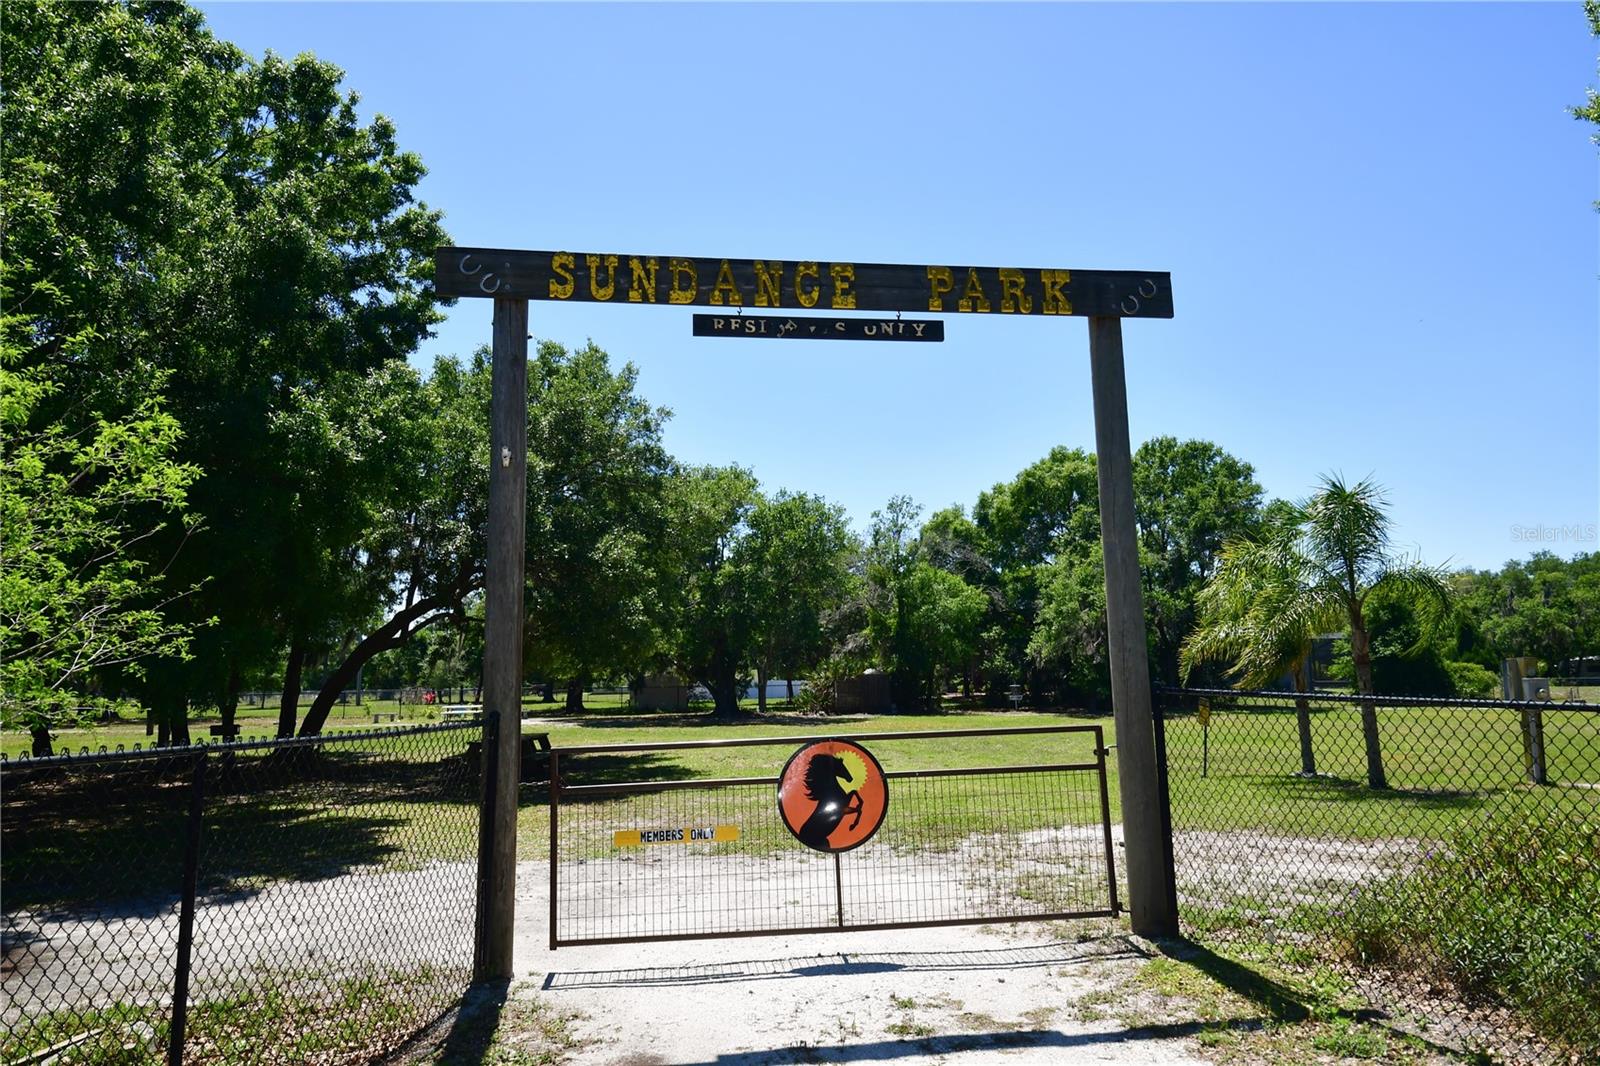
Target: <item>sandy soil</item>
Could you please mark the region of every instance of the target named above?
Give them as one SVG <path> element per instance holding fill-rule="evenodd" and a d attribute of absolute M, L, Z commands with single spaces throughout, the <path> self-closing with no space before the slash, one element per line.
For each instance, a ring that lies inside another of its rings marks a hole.
<path fill-rule="evenodd" d="M 517 995 L 573 1017 L 574 1063 L 613 1066 L 865 1061 L 916 1063 L 1202 1062 L 1188 1026 L 1156 1024 L 1136 1030 L 1075 1005 L 1087 995 L 1124 983 L 1148 956 L 1106 921 L 937 928 L 547 949 L 548 867 L 535 860 L 518 865 Z M 249 897 L 208 901 L 197 921 L 197 999 L 258 967 L 284 972 L 357 973 L 374 961 L 402 967 L 459 954 L 470 941 L 474 872 L 471 864 L 437 864 L 419 871 L 355 874 L 319 881 L 271 885 Z M 164 901 L 142 911 L 88 920 L 65 914 L 7 914 L 6 1013 L 158 997 L 175 935 L 175 911 Z M 1319 896 L 1333 883 L 1355 883 L 1410 860 L 1415 846 L 1406 842 L 1335 842 L 1248 834 L 1249 867 L 1239 866 L 1240 835 L 1187 832 L 1174 840 L 1186 898 L 1226 897 L 1242 875 L 1280 879 Z M 898 871 L 852 901 L 865 920 L 902 920 L 909 905 L 973 906 L 950 869 L 992 870 L 981 894 L 992 905 L 1021 873 L 1049 873 L 1076 887 L 1103 873 L 1103 841 L 1093 827 L 1028 833 L 1026 844 L 1054 862 L 985 863 L 982 855 L 904 857 Z M 603 863 L 594 863 L 578 884 L 590 891 L 589 905 L 628 926 L 627 916 L 681 912 L 679 920 L 646 922 L 661 931 L 706 912 L 694 886 L 673 877 L 602 876 Z M 754 856 L 730 856 L 715 871 L 725 902 L 766 902 L 816 880 L 810 867 Z M 161 975 L 148 988 L 131 975 L 133 969 Z M 328 931 L 330 913 L 346 916 L 348 926 Z"/>
<path fill-rule="evenodd" d="M 1104 935 L 1082 942 L 1062 940 L 1062 925 L 970 926 L 747 939 L 585 946 L 548 951 L 546 869 L 540 862 L 519 867 L 516 996 L 542 999 L 546 1007 L 575 1016 L 569 1024 L 578 1044 L 570 1060 L 580 1066 L 754 1066 L 758 1064 L 887 1061 L 898 1063 L 1201 1063 L 1187 1031 L 1129 1030 L 1114 1021 L 1081 1021 L 1073 1005 L 1085 995 L 1120 982 L 1149 956 L 1134 938 Z M 1107 923 L 1095 923 L 1082 931 L 1104 933 Z"/>

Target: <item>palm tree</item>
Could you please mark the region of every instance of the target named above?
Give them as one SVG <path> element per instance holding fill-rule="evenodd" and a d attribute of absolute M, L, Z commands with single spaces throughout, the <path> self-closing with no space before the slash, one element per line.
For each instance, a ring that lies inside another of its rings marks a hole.
<path fill-rule="evenodd" d="M 1180 648 L 1180 665 L 1185 685 L 1195 667 L 1206 661 L 1229 661 L 1229 672 L 1237 688 L 1258 688 L 1271 683 L 1287 672 L 1294 676 L 1302 774 L 1314 777 L 1316 770 L 1310 724 L 1306 666 L 1316 629 L 1293 634 L 1280 629 L 1268 631 L 1271 621 L 1281 613 L 1276 607 L 1280 598 L 1294 589 L 1293 570 L 1284 568 L 1281 561 L 1291 554 L 1299 526 L 1289 522 L 1270 527 L 1262 537 L 1246 537 L 1227 542 L 1219 553 L 1217 567 L 1197 598 L 1198 623 Z"/>
<path fill-rule="evenodd" d="M 1369 479 L 1348 486 L 1339 475 L 1326 475 L 1317 492 L 1257 541 L 1230 544 L 1213 583 L 1224 581 L 1215 593 L 1208 587 L 1202 595 L 1202 623 L 1185 647 L 1185 662 L 1227 657 L 1240 684 L 1257 683 L 1302 660 L 1315 633 L 1346 629 L 1361 697 L 1374 696 L 1369 638 L 1363 614 L 1368 597 L 1381 590 L 1404 595 L 1419 603 L 1430 620 L 1447 614 L 1451 595 L 1442 571 L 1391 553 L 1384 491 Z M 1375 703 L 1365 698 L 1360 704 L 1369 787 L 1386 788 Z M 1301 714 L 1302 766 L 1309 765 L 1309 721 Z"/>

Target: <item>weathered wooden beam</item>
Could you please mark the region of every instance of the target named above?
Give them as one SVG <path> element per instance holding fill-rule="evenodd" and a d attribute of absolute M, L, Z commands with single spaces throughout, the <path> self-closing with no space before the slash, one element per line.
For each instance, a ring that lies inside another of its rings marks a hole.
<path fill-rule="evenodd" d="M 1135 517 L 1121 322 L 1113 317 L 1094 317 L 1089 322 L 1092 381 L 1112 696 L 1132 931 L 1148 938 L 1177 936 L 1178 921 L 1169 884 L 1153 720 Z"/>
<path fill-rule="evenodd" d="M 445 297 L 484 297 L 642 305 L 828 311 L 875 311 L 1171 318 L 1173 314 L 1170 274 L 1163 272 L 728 259 L 449 247 L 436 250 L 436 289 Z"/>
<path fill-rule="evenodd" d="M 528 305 L 523 299 L 499 298 L 494 302 L 487 548 L 483 698 L 485 714 L 483 831 L 480 836 L 477 933 L 474 956 L 475 980 L 504 980 L 512 977 L 523 649 L 526 476 Z"/>

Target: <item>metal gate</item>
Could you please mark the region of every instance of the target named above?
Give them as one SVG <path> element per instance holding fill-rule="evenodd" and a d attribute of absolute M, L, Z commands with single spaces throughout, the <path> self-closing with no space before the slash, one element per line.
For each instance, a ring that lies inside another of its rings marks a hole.
<path fill-rule="evenodd" d="M 1102 729 L 1088 725 L 917 731 L 580 746 L 550 749 L 550 946 L 789 934 L 1115 916 L 1119 913 Z M 825 853 L 804 846 L 780 814 L 776 788 L 787 759 L 804 744 L 838 740 L 871 749 L 886 779 L 886 808 L 877 835 L 850 851 Z"/>

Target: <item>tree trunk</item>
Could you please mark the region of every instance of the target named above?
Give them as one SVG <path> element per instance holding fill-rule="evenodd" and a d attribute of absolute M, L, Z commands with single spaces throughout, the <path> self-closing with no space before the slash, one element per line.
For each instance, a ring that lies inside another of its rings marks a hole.
<path fill-rule="evenodd" d="M 415 634 L 444 616 L 467 592 L 461 585 L 435 596 L 425 597 L 402 609 L 361 641 L 327 679 L 313 702 L 299 731 L 300 736 L 319 735 L 334 704 L 344 689 L 369 661 L 380 653 L 400 647 Z"/>
<path fill-rule="evenodd" d="M 225 692 L 219 706 L 222 727 L 225 738 L 232 736 L 240 696 L 241 676 L 236 662 L 231 665 Z"/>
<path fill-rule="evenodd" d="M 1315 776 L 1316 772 L 1312 742 L 1309 701 L 1302 695 L 1308 691 L 1306 673 L 1307 665 L 1305 660 L 1294 667 L 1294 675 L 1297 695 L 1295 701 L 1302 767 L 1302 774 L 1309 777 Z"/>
<path fill-rule="evenodd" d="M 585 685 L 585 679 L 581 676 L 569 680 L 566 687 L 566 693 L 565 712 L 575 714 L 580 714 L 584 712 L 583 696 Z"/>
<path fill-rule="evenodd" d="M 1379 729 L 1375 703 L 1369 699 L 1362 699 L 1360 707 L 1366 753 L 1369 788 L 1379 790 L 1388 788 L 1382 757 Z M 1357 612 L 1352 619 L 1350 642 L 1359 692 L 1362 697 L 1371 697 L 1374 693 L 1369 637 Z"/>
<path fill-rule="evenodd" d="M 786 679 L 787 700 L 792 706 L 794 699 L 794 682 L 792 676 Z M 788 673 L 793 674 L 792 668 Z"/>
<path fill-rule="evenodd" d="M 31 747 L 31 753 L 33 757 L 45 757 L 53 755 L 53 737 L 47 725 L 32 725 L 29 730 L 32 738 Z"/>
<path fill-rule="evenodd" d="M 191 738 L 189 730 L 188 715 L 189 702 L 187 695 L 178 695 L 173 698 L 171 710 L 171 740 L 174 745 L 187 745 L 191 743 Z"/>
<path fill-rule="evenodd" d="M 301 687 L 301 677 L 306 651 L 302 638 L 297 633 L 291 642 L 286 668 L 283 691 L 280 696 L 280 710 L 276 736 L 280 738 L 293 737 L 298 714 L 298 703 Z"/>
<path fill-rule="evenodd" d="M 730 664 L 716 669 L 708 687 L 714 699 L 714 716 L 720 719 L 736 719 L 740 713 L 736 672 Z"/>
<path fill-rule="evenodd" d="M 767 673 L 765 668 L 758 665 L 757 670 L 757 698 L 759 714 L 765 714 L 767 710 L 767 704 L 766 683 Z"/>

